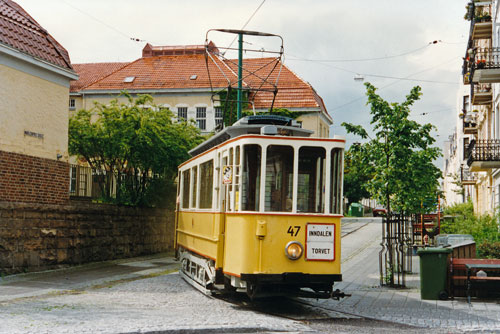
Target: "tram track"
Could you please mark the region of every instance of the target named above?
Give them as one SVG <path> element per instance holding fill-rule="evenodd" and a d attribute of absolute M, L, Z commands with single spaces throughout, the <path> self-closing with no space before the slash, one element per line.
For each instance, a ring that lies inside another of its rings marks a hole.
<path fill-rule="evenodd" d="M 274 297 L 251 301 L 247 296 L 235 294 L 233 295 L 226 295 L 212 296 L 212 298 L 223 300 L 240 308 L 263 314 L 270 315 L 286 319 L 308 323 L 309 322 L 342 319 L 361 319 L 374 320 L 370 318 L 343 311 L 339 311 L 319 304 L 314 302 L 308 302 L 297 298 L 285 297 Z"/>
<path fill-rule="evenodd" d="M 312 300 L 311 301 L 295 297 L 278 297 L 259 299 L 252 301 L 244 294 L 239 294 L 217 294 L 210 297 L 214 298 L 221 299 L 238 307 L 269 315 L 275 316 L 291 320 L 304 322 L 317 321 L 325 321 L 343 319 L 354 319 L 377 320 L 375 319 L 335 309 L 333 306 L 326 306 Z M 373 245 L 374 241 L 370 240 L 356 248 L 347 258 L 342 260 L 343 263 L 355 257 Z M 360 225 L 341 236 L 343 238 L 367 226 L 370 223 L 355 223 Z"/>

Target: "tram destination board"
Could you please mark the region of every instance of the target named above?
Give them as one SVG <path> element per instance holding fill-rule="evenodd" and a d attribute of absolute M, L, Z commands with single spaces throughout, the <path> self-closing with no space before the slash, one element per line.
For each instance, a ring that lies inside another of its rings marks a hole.
<path fill-rule="evenodd" d="M 333 261 L 335 258 L 335 224 L 308 223 L 306 227 L 306 260 L 327 261 Z"/>

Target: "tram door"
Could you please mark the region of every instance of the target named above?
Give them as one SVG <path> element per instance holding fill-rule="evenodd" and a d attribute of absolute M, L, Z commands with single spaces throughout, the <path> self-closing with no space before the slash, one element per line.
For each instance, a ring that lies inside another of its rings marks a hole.
<path fill-rule="evenodd" d="M 228 203 L 229 195 L 229 187 L 227 183 L 231 176 L 230 173 L 231 172 L 228 168 L 229 163 L 228 154 L 228 150 L 226 150 L 217 156 L 219 160 L 218 162 L 220 167 L 219 174 L 219 180 L 218 184 L 219 190 L 219 199 L 218 197 L 220 211 L 219 220 L 219 227 L 220 235 L 221 239 L 219 243 L 218 254 L 218 259 L 221 259 L 221 263 L 218 264 L 219 267 L 224 267 L 223 261 L 224 263 L 225 241 L 226 213 L 229 207 Z"/>

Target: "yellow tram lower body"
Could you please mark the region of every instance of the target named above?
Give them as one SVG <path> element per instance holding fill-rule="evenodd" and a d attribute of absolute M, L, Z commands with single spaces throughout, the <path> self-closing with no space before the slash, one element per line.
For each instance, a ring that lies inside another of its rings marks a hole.
<path fill-rule="evenodd" d="M 309 288 L 316 292 L 315 297 L 329 297 L 334 281 L 342 281 L 340 261 L 340 216 L 292 214 L 238 213 L 188 212 L 182 211 L 178 213 L 176 236 L 176 249 L 185 250 L 209 261 L 214 268 L 217 277 L 214 283 L 225 283 L 241 291 L 245 289 L 251 295 L 257 292 L 263 294 L 298 294 L 300 288 Z M 332 238 L 333 245 L 329 246 L 328 252 L 333 251 L 333 256 L 326 260 L 316 260 L 307 254 L 307 229 L 310 224 L 328 226 L 330 231 L 334 231 Z M 302 246 L 304 251 L 298 259 L 289 259 L 285 248 L 291 243 L 296 243 Z"/>

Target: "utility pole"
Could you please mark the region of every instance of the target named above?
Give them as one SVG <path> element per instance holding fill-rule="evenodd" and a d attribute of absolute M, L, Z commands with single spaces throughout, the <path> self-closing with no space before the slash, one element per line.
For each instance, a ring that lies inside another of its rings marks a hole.
<path fill-rule="evenodd" d="M 242 111 L 242 82 L 243 54 L 243 34 L 240 32 L 238 35 L 238 81 L 237 102 L 237 119 L 238 121 L 241 117 Z"/>

